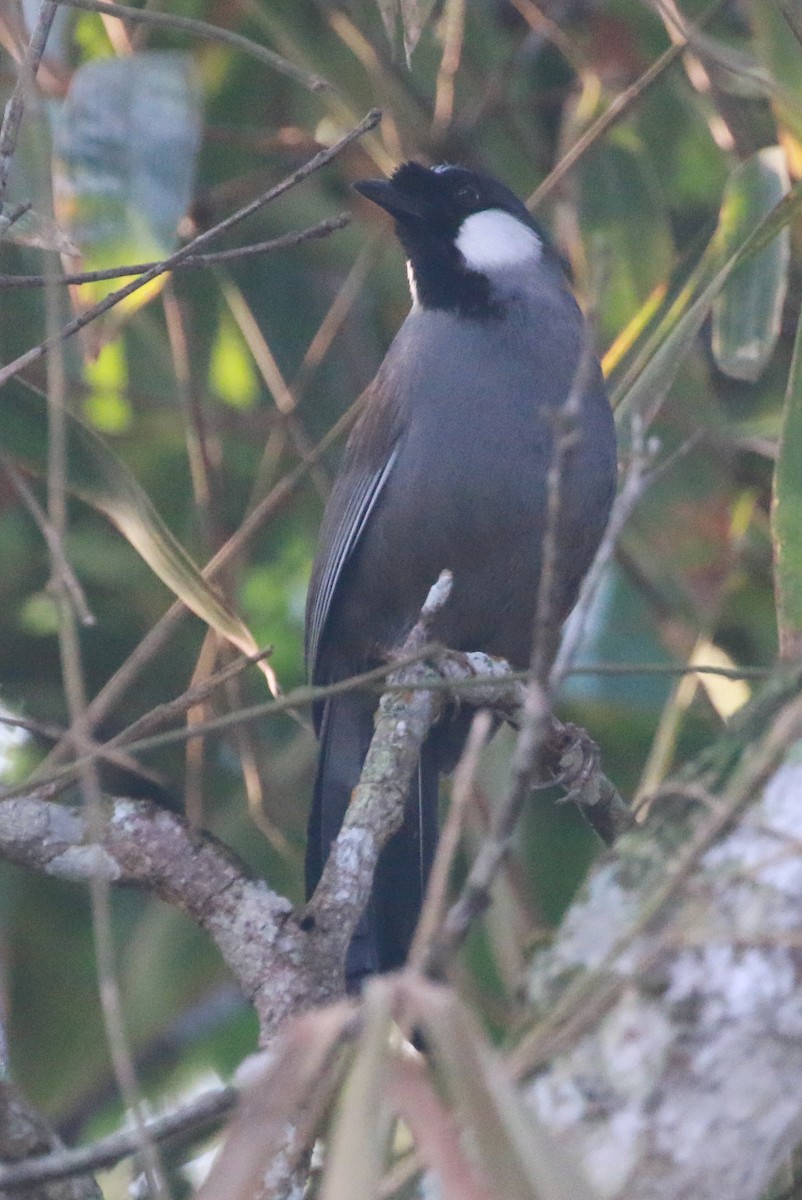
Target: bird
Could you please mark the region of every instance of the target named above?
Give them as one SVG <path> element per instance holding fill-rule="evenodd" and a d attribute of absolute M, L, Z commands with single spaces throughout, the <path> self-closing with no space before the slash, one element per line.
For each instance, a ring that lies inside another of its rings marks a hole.
<path fill-rule="evenodd" d="M 559 626 L 568 615 L 604 532 L 616 483 L 616 443 L 611 409 L 583 315 L 570 289 L 564 260 L 522 202 L 502 181 L 464 166 L 408 161 L 396 168 L 389 179 L 356 182 L 356 191 L 392 216 L 405 255 L 412 304 L 363 399 L 326 505 L 307 598 L 304 653 L 312 683 L 329 685 L 386 662 L 415 624 L 430 587 L 446 567 L 454 576 L 450 595 L 433 620 L 431 635 L 446 648 L 498 655 L 519 670 L 530 666 L 547 516 L 547 475 L 553 459 L 558 415 L 572 395 L 578 400 L 575 435 L 562 463 L 549 617 Z M 456 765 L 467 735 L 471 712 L 451 706 L 425 739 L 405 807 L 404 822 L 379 857 L 369 903 L 346 952 L 345 978 L 348 991 L 359 991 L 366 977 L 402 966 L 411 945 L 437 843 L 439 779 Z M 374 729 L 377 694 L 354 690 L 332 695 L 313 710 L 320 749 L 307 831 L 306 894 L 312 896 L 358 780 Z"/>

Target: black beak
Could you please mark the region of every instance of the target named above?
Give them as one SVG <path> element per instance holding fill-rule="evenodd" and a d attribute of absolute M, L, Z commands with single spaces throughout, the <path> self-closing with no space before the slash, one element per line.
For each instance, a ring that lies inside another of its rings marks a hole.
<path fill-rule="evenodd" d="M 354 189 L 397 219 L 412 219 L 425 220 L 427 215 L 426 204 L 418 197 L 413 197 L 400 190 L 391 181 L 381 180 L 365 180 L 354 183 Z"/>

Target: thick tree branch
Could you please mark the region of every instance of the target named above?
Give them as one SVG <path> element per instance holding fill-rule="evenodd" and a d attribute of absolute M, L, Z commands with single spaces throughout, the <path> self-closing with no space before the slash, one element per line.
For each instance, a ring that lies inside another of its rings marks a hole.
<path fill-rule="evenodd" d="M 799 838 L 802 821 L 802 768 L 792 749 L 802 737 L 802 700 L 788 702 L 714 792 L 700 783 L 665 789 L 662 802 L 644 831 L 620 841 L 614 856 L 597 865 L 551 948 L 536 959 L 529 989 L 541 1020 L 513 1058 L 517 1073 L 538 1072 L 526 1092 L 537 1114 L 607 1197 L 623 1200 L 720 1200 L 758 1200 L 802 1131 L 802 1095 L 797 1085 L 802 1067 L 802 861 Z"/>
<path fill-rule="evenodd" d="M 11 862 L 61 879 L 85 883 L 98 874 L 114 884 L 139 886 L 184 912 L 209 934 L 260 1017 L 263 1038 L 267 1039 L 285 1014 L 321 998 L 314 979 L 308 978 L 306 964 L 295 961 L 306 940 L 290 920 L 292 905 L 253 877 L 214 837 L 194 831 L 183 819 L 150 803 L 120 799 L 106 802 L 99 836 L 93 845 L 84 810 L 55 804 L 38 795 L 0 802 L 0 854 Z"/>
<path fill-rule="evenodd" d="M 180 909 L 210 935 L 260 1018 L 262 1043 L 270 1041 L 283 1018 L 341 993 L 345 951 L 369 895 L 378 854 L 401 822 L 406 794 L 422 743 L 448 692 L 427 686 L 434 681 L 459 685 L 481 673 L 492 679 L 470 699 L 518 724 L 526 690 L 519 681 L 510 681 L 508 664 L 480 655 L 459 655 L 433 650 L 434 666 L 418 657 L 427 649 L 431 619 L 447 598 L 451 577 L 446 571 L 428 597 L 420 619 L 400 651 L 400 665 L 380 703 L 377 727 L 359 786 L 316 893 L 299 922 L 294 918 L 291 904 L 249 873 L 217 840 L 194 830 L 177 815 L 145 802 L 106 799 L 99 828 L 90 830 L 84 811 L 51 802 L 46 789 L 0 801 L 0 856 L 22 866 L 71 881 L 88 882 L 99 876 L 114 884 L 138 886 Z M 606 781 L 598 770 L 598 756 L 568 727 L 550 722 L 544 756 L 558 778 L 568 772 L 573 793 L 598 828 L 623 820 L 623 803 L 612 789 L 616 805 L 610 807 Z M 494 864 L 502 859 L 510 830 L 505 827 L 487 853 Z M 483 903 L 493 877 L 494 869 L 481 874 Z"/>
<path fill-rule="evenodd" d="M 341 980 L 344 955 L 358 921 L 367 904 L 380 851 L 402 823 L 405 803 L 422 744 L 441 708 L 442 693 L 418 687 L 437 675 L 433 668 L 423 661 L 410 663 L 388 677 L 388 682 L 404 691 L 386 691 L 380 701 L 375 732 L 365 763 L 340 833 L 334 843 L 317 888 L 306 910 L 305 924 L 322 934 L 329 953 L 326 970 L 332 980 Z M 452 582 L 451 572 L 445 570 L 431 589 L 417 622 L 399 651 L 402 658 L 415 657 L 428 643 L 431 620 L 448 598 Z"/>

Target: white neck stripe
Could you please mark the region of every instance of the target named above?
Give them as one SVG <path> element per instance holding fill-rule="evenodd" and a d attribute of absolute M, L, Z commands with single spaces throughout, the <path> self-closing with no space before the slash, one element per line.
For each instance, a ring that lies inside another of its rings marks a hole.
<path fill-rule="evenodd" d="M 495 269 L 537 262 L 542 254 L 542 241 L 534 230 L 512 215 L 500 209 L 489 209 L 471 215 L 463 221 L 455 243 L 469 269 L 485 272 Z"/>
<path fill-rule="evenodd" d="M 413 307 L 420 307 L 417 286 L 414 273 L 414 269 L 410 260 L 407 260 L 406 267 L 408 283 L 411 295 Z"/>

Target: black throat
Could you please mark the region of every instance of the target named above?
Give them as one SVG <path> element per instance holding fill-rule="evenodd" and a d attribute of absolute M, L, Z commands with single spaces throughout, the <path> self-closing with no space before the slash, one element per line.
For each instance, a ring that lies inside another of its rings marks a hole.
<path fill-rule="evenodd" d="M 397 225 L 397 233 L 410 262 L 419 304 L 424 308 L 451 311 L 472 319 L 497 319 L 503 315 L 505 306 L 494 294 L 488 277 L 480 272 L 468 269 L 452 238 L 408 227 L 399 221 Z"/>

